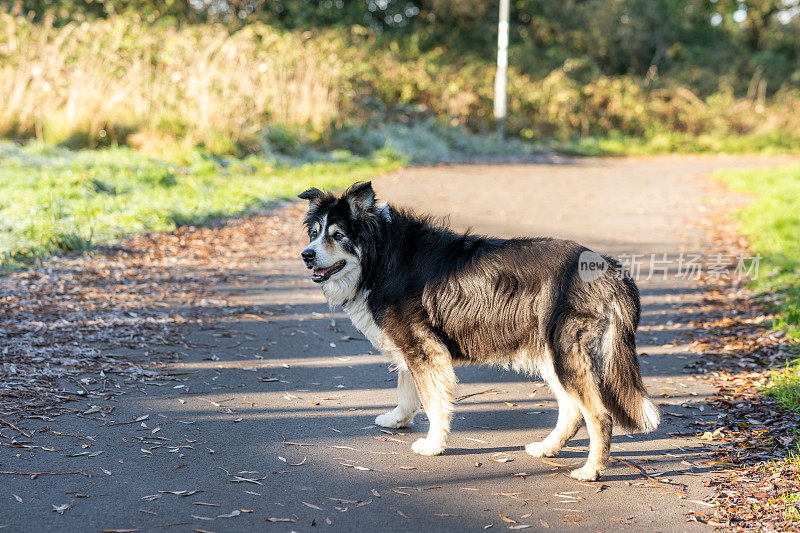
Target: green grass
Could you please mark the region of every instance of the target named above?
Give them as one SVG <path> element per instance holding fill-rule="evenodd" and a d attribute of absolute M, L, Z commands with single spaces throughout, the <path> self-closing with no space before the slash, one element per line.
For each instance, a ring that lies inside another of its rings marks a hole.
<path fill-rule="evenodd" d="M 0 144 L 0 267 L 11 268 L 34 264 L 49 255 L 86 249 L 97 243 L 109 243 L 134 233 L 171 230 L 181 224 L 196 224 L 253 210 L 276 200 L 291 197 L 309 186 L 340 188 L 403 165 L 407 159 L 390 150 L 379 150 L 367 156 L 357 157 L 345 152 L 318 155 L 307 162 L 250 157 L 242 160 L 218 158 L 197 150 L 186 153 L 177 164 L 144 156 L 130 149 L 118 148 L 99 151 L 71 151 L 55 148 L 20 147 L 9 143 Z"/>
<path fill-rule="evenodd" d="M 787 520 L 800 521 L 800 494 L 792 494 L 787 492 L 781 497 L 787 505 L 787 509 L 784 511 L 784 515 Z"/>
<path fill-rule="evenodd" d="M 705 133 L 697 135 L 674 132 L 664 132 L 636 137 L 611 133 L 604 137 L 582 137 L 566 142 L 550 142 L 549 147 L 554 150 L 563 153 L 587 156 L 624 156 L 670 154 L 759 154 L 763 155 L 796 154 L 800 145 L 800 139 L 787 135 L 774 133 L 739 135 Z"/>
<path fill-rule="evenodd" d="M 290 198 L 309 186 L 336 189 L 410 163 L 454 162 L 477 158 L 525 158 L 542 151 L 537 145 L 515 139 L 503 140 L 493 135 L 474 134 L 461 127 L 452 127 L 433 120 L 410 125 L 393 124 L 371 128 L 339 129 L 322 151 L 288 128 L 272 129 L 259 154 L 240 158 L 217 156 L 204 149 L 164 151 L 165 161 L 128 148 L 74 151 L 51 146 L 21 145 L 0 142 L 0 268 L 14 268 L 35 264 L 52 254 L 85 250 L 98 243 L 110 243 L 133 233 L 173 230 L 178 225 L 201 224 L 209 220 L 245 213 L 280 199 Z"/>
<path fill-rule="evenodd" d="M 800 339 L 800 165 L 793 164 L 769 168 L 720 171 L 717 175 L 733 190 L 751 195 L 753 200 L 738 213 L 741 230 L 748 240 L 753 251 L 762 256 L 758 277 L 753 283 L 754 288 L 762 293 L 774 295 L 778 313 L 778 318 L 775 327 L 785 331 L 796 340 Z"/>
<path fill-rule="evenodd" d="M 742 232 L 747 237 L 753 252 L 762 255 L 758 276 L 753 282 L 753 287 L 760 293 L 773 295 L 778 319 L 772 324 L 776 329 L 785 331 L 791 340 L 800 342 L 800 165 L 794 164 L 769 168 L 719 171 L 717 175 L 733 190 L 751 195 L 753 199 L 738 214 Z M 800 363 L 796 362 L 773 374 L 773 384 L 763 392 L 774 396 L 783 407 L 800 411 Z"/>
<path fill-rule="evenodd" d="M 783 370 L 774 372 L 772 378 L 772 384 L 766 388 L 765 392 L 773 397 L 785 408 L 797 411 L 800 411 L 800 361 L 794 361 Z"/>

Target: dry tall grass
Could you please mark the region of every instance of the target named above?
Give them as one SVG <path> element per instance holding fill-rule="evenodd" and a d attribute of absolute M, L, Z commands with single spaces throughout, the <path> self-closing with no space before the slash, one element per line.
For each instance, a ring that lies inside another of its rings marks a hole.
<path fill-rule="evenodd" d="M 488 131 L 493 128 L 492 107 L 494 64 L 472 58 L 459 59 L 442 47 L 413 55 L 405 53 L 400 42 L 386 42 L 363 28 L 293 33 L 254 23 L 232 34 L 226 28 L 213 25 L 173 27 L 141 24 L 129 16 L 57 27 L 46 22 L 35 24 L 23 18 L 0 14 L 0 137 L 35 137 L 47 142 L 89 146 L 117 141 L 159 152 L 162 146 L 205 146 L 218 154 L 258 148 L 263 130 L 274 125 L 302 130 L 312 140 L 324 140 L 332 125 L 351 125 L 432 116 Z M 722 84 L 716 93 L 702 99 L 676 79 L 664 79 L 656 85 L 635 76 L 584 75 L 581 60 L 569 59 L 560 68 L 536 74 L 509 70 L 509 132 L 535 140 L 615 137 L 643 139 L 661 150 L 683 149 L 674 138 L 704 139 L 696 149 L 726 151 L 732 147 L 716 141 L 728 137 L 741 139 L 739 150 L 772 146 L 795 151 L 800 144 L 800 92 L 788 85 L 767 99 L 764 83 L 755 77 L 748 95 L 736 95 Z"/>
<path fill-rule="evenodd" d="M 305 40 L 299 35 L 279 32 L 263 26 L 252 26 L 231 35 L 224 28 L 211 25 L 177 29 L 148 27 L 128 18 L 68 25 L 57 29 L 50 24 L 33 24 L 23 18 L 0 14 L 0 136 L 34 136 L 47 142 L 88 145 L 126 138 L 133 145 L 154 145 L 169 137 L 189 146 L 202 144 L 215 151 L 228 151 L 238 144 L 256 143 L 258 130 L 275 123 L 322 132 L 336 116 L 340 97 L 341 60 L 317 40 Z"/>

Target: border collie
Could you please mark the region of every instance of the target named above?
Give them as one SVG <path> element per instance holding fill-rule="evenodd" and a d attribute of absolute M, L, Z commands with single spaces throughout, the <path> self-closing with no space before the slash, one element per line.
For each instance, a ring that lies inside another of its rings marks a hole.
<path fill-rule="evenodd" d="M 414 441 L 411 450 L 422 455 L 441 455 L 448 435 L 457 380 L 454 370 L 455 364 L 475 363 L 495 365 L 541 376 L 555 393 L 559 411 L 556 427 L 543 441 L 526 444 L 525 451 L 534 457 L 553 456 L 575 435 L 585 419 L 590 439 L 588 461 L 570 474 L 574 479 L 596 481 L 608 462 L 613 421 L 629 430 L 653 431 L 660 421 L 659 411 L 643 387 L 635 345 L 635 333 L 640 317 L 639 289 L 616 261 L 599 255 L 574 242 L 549 238 L 501 239 L 454 232 L 440 222 L 377 202 L 370 182 L 354 184 L 340 197 L 313 187 L 298 196 L 310 203 L 304 222 L 311 242 L 301 255 L 313 281 L 320 285 L 331 306 L 342 305 L 354 324 L 374 346 L 392 359 L 398 370 L 397 408 L 376 418 L 375 423 L 392 429 L 410 424 L 421 405 L 431 422 L 427 436 Z M 587 254 L 597 267 L 587 276 L 582 269 Z"/>

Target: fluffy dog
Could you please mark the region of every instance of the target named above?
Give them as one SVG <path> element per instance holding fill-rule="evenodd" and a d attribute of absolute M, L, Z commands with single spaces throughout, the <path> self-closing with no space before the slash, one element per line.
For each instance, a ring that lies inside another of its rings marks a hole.
<path fill-rule="evenodd" d="M 377 425 L 393 428 L 409 425 L 421 404 L 431 423 L 426 437 L 413 442 L 412 451 L 424 455 L 442 454 L 450 428 L 456 382 L 454 364 L 475 363 L 496 365 L 543 377 L 557 397 L 559 413 L 556 428 L 542 441 L 525 445 L 526 452 L 535 457 L 554 456 L 586 421 L 591 444 L 586 464 L 570 474 L 578 480 L 596 481 L 608 462 L 613 421 L 628 429 L 651 431 L 659 424 L 659 412 L 643 387 L 635 345 L 635 334 L 640 315 L 639 290 L 615 260 L 594 253 L 574 242 L 548 238 L 502 239 L 455 232 L 429 218 L 377 203 L 371 183 L 356 183 L 339 196 L 312 188 L 298 195 L 311 203 L 304 221 L 311 242 L 301 255 L 315 282 L 319 283 L 331 306 L 341 305 L 368 340 L 392 359 L 398 368 L 398 407 L 376 418 Z"/>

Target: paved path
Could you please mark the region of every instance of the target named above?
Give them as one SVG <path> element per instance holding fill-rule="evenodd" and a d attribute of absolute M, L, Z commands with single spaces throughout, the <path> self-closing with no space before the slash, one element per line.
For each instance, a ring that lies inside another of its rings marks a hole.
<path fill-rule="evenodd" d="M 567 477 L 570 469 L 585 459 L 587 444 L 585 429 L 557 459 L 535 459 L 523 454 L 522 445 L 545 436 L 556 422 L 556 404 L 546 386 L 527 377 L 491 368 L 459 368 L 460 395 L 471 395 L 458 403 L 448 449 L 442 457 L 417 457 L 409 446 L 428 426 L 422 415 L 413 429 L 390 432 L 371 425 L 375 416 L 393 407 L 395 376 L 339 312 L 330 313 L 319 290 L 307 278 L 299 260 L 268 261 L 253 267 L 264 283 L 218 287 L 221 300 L 255 306 L 259 313 L 187 329 L 186 338 L 196 345 L 171 366 L 172 376 L 125 392 L 113 406 L 116 422 L 139 421 L 109 426 L 90 414 L 28 424 L 36 448 L 0 448 L 0 464 L 3 471 L 90 473 L 30 476 L 3 475 L 0 479 L 0 524 L 12 531 L 95 531 L 103 529 L 137 529 L 149 531 L 233 531 L 259 529 L 282 531 L 482 531 L 529 525 L 531 530 L 680 531 L 703 529 L 685 518 L 687 511 L 703 511 L 706 442 L 694 436 L 715 427 L 715 414 L 702 404 L 709 387 L 683 369 L 695 357 L 687 352 L 683 332 L 702 296 L 691 283 L 676 279 L 641 281 L 644 309 L 639 345 L 645 382 L 664 410 L 664 423 L 653 435 L 614 435 L 612 453 L 616 460 L 599 483 L 580 483 Z M 453 226 L 506 236 L 543 234 L 576 239 L 608 254 L 703 252 L 703 239 L 696 222 L 706 209 L 703 176 L 718 168 L 760 162 L 713 158 L 649 158 L 608 160 L 596 159 L 555 165 L 460 166 L 410 169 L 374 181 L 379 197 L 426 212 L 450 216 Z M 61 515 L 52 508 L 70 503 Z"/>

